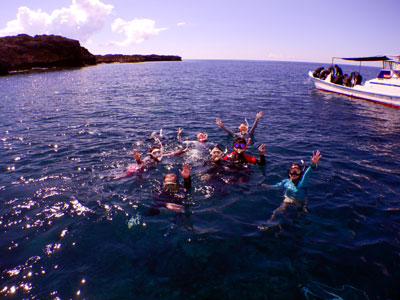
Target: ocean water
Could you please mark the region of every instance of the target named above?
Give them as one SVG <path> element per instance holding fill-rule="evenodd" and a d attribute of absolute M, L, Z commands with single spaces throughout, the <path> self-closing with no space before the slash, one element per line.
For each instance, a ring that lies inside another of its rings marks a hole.
<path fill-rule="evenodd" d="M 186 60 L 182 62 L 101 65 L 79 69 L 0 77 L 0 298 L 15 299 L 399 299 L 400 261 L 400 121 L 398 109 L 315 90 L 306 73 L 321 64 L 283 62 Z M 117 179 L 133 162 L 133 148 L 144 154 L 151 144 L 150 133 L 162 131 L 164 145 L 168 152 L 181 147 L 174 138 L 179 127 L 184 128 L 183 136 L 193 141 L 199 131 L 207 132 L 210 140 L 231 150 L 232 139 L 214 123 L 217 116 L 232 130 L 246 119 L 251 125 L 258 111 L 263 111 L 254 140 L 246 152 L 256 156 L 258 143 L 266 143 L 266 166 L 246 166 L 227 183 L 213 182 L 204 177 L 206 157 L 192 149 L 182 156 L 169 158 L 143 173 Z M 303 159 L 308 165 L 313 150 L 320 150 L 323 156 L 318 167 L 311 175 L 308 191 L 308 212 L 292 204 L 278 213 L 271 227 L 261 229 L 282 203 L 284 190 L 266 187 L 286 178 L 289 164 Z M 185 161 L 192 167 L 192 189 L 186 196 L 184 214 L 164 209 L 154 217 L 145 213 L 154 204 L 154 192 L 162 182 L 162 176 L 171 169 L 178 170 Z M 363 68 L 364 78 L 372 78 L 379 71 L 374 68 Z"/>

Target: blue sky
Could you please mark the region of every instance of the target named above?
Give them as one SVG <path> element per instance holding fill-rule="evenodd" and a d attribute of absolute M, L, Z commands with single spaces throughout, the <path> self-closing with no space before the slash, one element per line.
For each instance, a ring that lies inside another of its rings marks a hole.
<path fill-rule="evenodd" d="M 204 0 L 200 1 L 188 0 L 61 0 L 56 1 L 40 0 L 15 0 L 2 2 L 2 12 L 0 16 L 0 36 L 15 35 L 21 33 L 34 34 L 56 34 L 76 39 L 93 54 L 121 53 L 126 54 L 151 54 L 180 55 L 184 59 L 226 59 L 275 60 L 317 62 L 330 62 L 332 57 L 368 56 L 384 54 L 389 55 L 400 55 L 399 21 L 400 17 L 400 0 L 338 0 L 334 1 L 320 0 Z"/>

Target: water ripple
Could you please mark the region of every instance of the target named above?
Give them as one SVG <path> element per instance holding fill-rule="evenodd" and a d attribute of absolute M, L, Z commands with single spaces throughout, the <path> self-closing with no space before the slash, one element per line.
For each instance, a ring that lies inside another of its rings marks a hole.
<path fill-rule="evenodd" d="M 129 298 L 152 299 L 212 299 L 219 298 L 242 299 L 280 299 L 297 298 L 324 290 L 339 294 L 368 295 L 370 299 L 395 299 L 400 297 L 397 291 L 400 237 L 399 216 L 400 170 L 398 156 L 400 152 L 400 123 L 397 110 L 343 96 L 316 91 L 306 77 L 307 71 L 317 68 L 316 64 L 277 62 L 186 61 L 178 63 L 120 64 L 98 66 L 74 70 L 0 77 L 0 112 L 5 117 L 0 120 L 0 241 L 0 297 L 55 299 L 85 298 L 90 299 Z M 225 174 L 216 182 L 207 174 L 203 154 L 193 149 L 180 157 L 165 159 L 158 165 L 130 177 L 124 177 L 126 169 L 133 163 L 133 148 L 144 154 L 154 142 L 148 136 L 163 129 L 165 147 L 169 152 L 181 146 L 176 140 L 176 129 L 184 128 L 184 137 L 193 141 L 199 131 L 207 132 L 210 140 L 232 150 L 232 138 L 216 126 L 215 119 L 220 118 L 225 126 L 233 130 L 246 119 L 252 124 L 258 111 L 263 111 L 253 142 L 246 151 L 256 156 L 258 144 L 267 143 L 267 167 L 251 166 L 233 174 Z M 308 165 L 312 150 L 322 150 L 323 157 L 310 180 L 307 209 L 293 205 L 278 211 L 270 227 L 265 226 L 284 201 L 282 189 L 264 188 L 286 178 L 288 164 L 304 159 Z M 161 184 L 163 174 L 170 171 L 177 172 L 184 161 L 192 166 L 192 191 L 184 200 L 184 209 L 179 214 L 161 207 L 159 215 L 150 216 L 156 207 L 154 195 Z M 377 69 L 367 68 L 365 77 L 373 77 Z M 370 280 L 359 274 L 369 274 Z"/>

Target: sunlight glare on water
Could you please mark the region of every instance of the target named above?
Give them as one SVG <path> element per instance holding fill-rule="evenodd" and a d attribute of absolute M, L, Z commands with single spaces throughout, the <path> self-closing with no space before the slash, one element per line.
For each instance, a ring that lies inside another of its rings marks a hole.
<path fill-rule="evenodd" d="M 317 91 L 307 77 L 307 72 L 320 66 L 316 64 L 286 62 L 189 60 L 181 62 L 100 65 L 81 69 L 0 77 L 0 162 L 2 171 L 0 175 L 0 298 L 13 299 L 161 299 L 330 299 L 332 295 L 346 299 L 398 299 L 400 229 L 398 196 L 400 192 L 400 123 L 399 110 L 364 101 Z M 207 170 L 208 151 L 191 147 L 187 153 L 176 157 L 164 157 L 161 163 L 139 172 L 132 156 L 134 148 L 143 156 L 154 142 L 150 137 L 152 132 L 161 133 L 166 153 L 182 148 L 176 137 L 178 128 L 184 128 L 182 136 L 193 142 L 200 131 L 207 132 L 210 141 L 221 146 L 229 154 L 232 150 L 232 139 L 215 124 L 219 117 L 225 126 L 235 131 L 246 118 L 251 126 L 258 111 L 265 113 L 257 126 L 255 137 L 246 152 L 257 157 L 257 146 L 266 143 L 266 166 L 251 165 L 222 172 L 216 180 Z M 310 179 L 307 210 L 290 204 L 286 210 L 278 212 L 271 226 L 264 226 L 283 201 L 283 189 L 267 187 L 287 178 L 288 165 L 303 159 L 309 166 L 312 150 L 321 150 L 323 157 Z M 181 212 L 164 209 L 154 215 L 155 195 L 160 187 L 165 173 L 178 171 L 186 161 L 191 167 L 192 189 L 181 197 L 185 204 Z M 378 69 L 365 68 L 363 78 L 374 78 Z M 133 175 L 125 178 L 125 171 L 131 168 Z"/>

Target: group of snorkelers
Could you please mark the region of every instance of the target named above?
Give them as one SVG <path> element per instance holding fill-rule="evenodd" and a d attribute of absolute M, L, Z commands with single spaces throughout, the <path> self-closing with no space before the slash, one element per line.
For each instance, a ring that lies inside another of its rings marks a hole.
<path fill-rule="evenodd" d="M 343 85 L 349 87 L 353 87 L 356 85 L 360 85 L 362 81 L 362 76 L 357 72 L 353 72 L 349 75 L 347 74 L 343 74 L 343 73 L 342 69 L 337 65 L 333 65 L 335 66 L 331 66 L 326 69 L 323 68 L 325 67 L 320 67 L 313 71 L 313 77 L 318 78 L 322 80 L 326 80 L 330 75 L 330 82 L 335 83 L 333 84 Z"/>
<path fill-rule="evenodd" d="M 221 174 L 225 168 L 234 169 L 249 164 L 266 165 L 265 152 L 265 144 L 262 144 L 257 147 L 259 157 L 244 153 L 252 141 L 256 127 L 264 113 L 260 112 L 256 116 L 255 120 L 249 131 L 247 120 L 238 126 L 239 131 L 235 132 L 225 127 L 220 119 L 216 118 L 216 124 L 222 129 L 233 136 L 232 152 L 229 153 L 220 146 L 208 141 L 208 135 L 204 132 L 198 133 L 195 141 L 189 141 L 182 138 L 183 129 L 179 128 L 177 132 L 177 141 L 183 145 L 178 150 L 166 153 L 162 144 L 161 137 L 154 134 L 152 136 L 157 143 L 152 145 L 144 158 L 134 149 L 132 155 L 137 163 L 128 167 L 125 176 L 131 176 L 135 173 L 139 173 L 144 171 L 151 166 L 160 163 L 164 157 L 171 157 L 183 154 L 192 148 L 209 153 L 209 157 L 206 163 L 209 167 L 209 170 L 219 170 L 215 174 Z M 179 182 L 177 173 L 171 172 L 164 175 L 162 185 L 155 200 L 155 204 L 147 215 L 154 215 L 160 213 L 159 208 L 165 208 L 179 212 L 183 212 L 184 202 L 187 193 L 191 188 L 192 184 L 191 177 L 191 169 L 188 163 L 183 163 L 182 168 L 179 172 L 183 179 L 183 187 Z M 317 166 L 318 162 L 322 156 L 320 152 L 316 150 L 311 157 L 311 166 L 306 169 L 304 165 L 294 163 L 289 166 L 288 173 L 288 178 L 274 185 L 268 187 L 276 187 L 283 186 L 285 189 L 285 196 L 283 204 L 274 213 L 284 209 L 288 204 L 303 203 L 306 196 L 305 190 L 308 184 L 310 174 Z"/>

